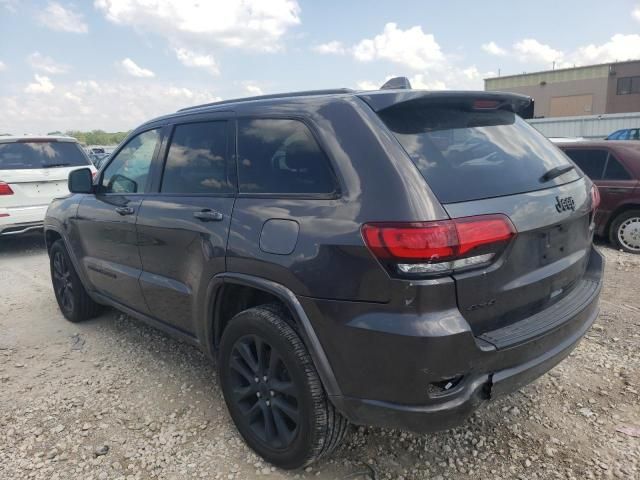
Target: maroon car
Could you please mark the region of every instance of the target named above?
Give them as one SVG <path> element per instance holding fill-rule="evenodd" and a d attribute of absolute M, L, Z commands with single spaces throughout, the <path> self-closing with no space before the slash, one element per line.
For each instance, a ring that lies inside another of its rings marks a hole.
<path fill-rule="evenodd" d="M 600 189 L 601 203 L 595 219 L 597 234 L 609 238 L 614 245 L 628 252 L 640 254 L 640 141 L 585 141 L 557 144 Z"/>

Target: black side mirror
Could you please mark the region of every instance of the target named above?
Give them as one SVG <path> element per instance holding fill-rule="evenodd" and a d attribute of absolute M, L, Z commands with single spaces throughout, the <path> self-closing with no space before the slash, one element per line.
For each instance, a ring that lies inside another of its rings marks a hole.
<path fill-rule="evenodd" d="M 88 168 L 83 168 L 70 172 L 68 179 L 68 188 L 71 193 L 93 193 L 93 179 L 91 170 Z"/>

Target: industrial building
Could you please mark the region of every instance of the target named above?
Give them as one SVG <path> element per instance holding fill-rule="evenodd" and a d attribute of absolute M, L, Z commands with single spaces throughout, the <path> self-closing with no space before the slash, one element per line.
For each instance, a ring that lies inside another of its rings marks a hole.
<path fill-rule="evenodd" d="M 640 112 L 640 60 L 620 62 L 513 75 L 485 79 L 485 91 L 504 91 L 524 94 L 535 98 L 533 118 L 554 117 L 583 116 Z"/>

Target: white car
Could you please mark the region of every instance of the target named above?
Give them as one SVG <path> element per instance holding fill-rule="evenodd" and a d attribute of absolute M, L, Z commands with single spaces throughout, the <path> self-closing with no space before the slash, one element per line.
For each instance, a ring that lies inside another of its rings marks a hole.
<path fill-rule="evenodd" d="M 52 136 L 39 137 L 25 136 L 23 137 L 0 137 L 0 236 L 13 235 L 42 228 L 46 210 L 52 199 L 70 194 L 67 185 L 69 172 L 81 168 L 90 168 L 95 175 L 96 170 L 74 137 Z"/>

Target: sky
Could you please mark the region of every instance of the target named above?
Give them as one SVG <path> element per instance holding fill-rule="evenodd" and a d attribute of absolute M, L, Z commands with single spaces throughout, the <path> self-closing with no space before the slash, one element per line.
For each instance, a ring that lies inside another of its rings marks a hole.
<path fill-rule="evenodd" d="M 278 0 L 46 0 L 38 1 L 0 0 L 0 132 L 41 134 L 54 131 L 102 129 L 109 131 L 126 131 L 151 118 L 188 106 L 224 99 L 279 92 L 340 87 L 375 90 L 391 76 L 407 76 L 415 89 L 483 89 L 483 78 L 557 68 L 640 58 L 640 0 L 541 0 L 533 1 L 503 0 L 396 1 Z"/>

